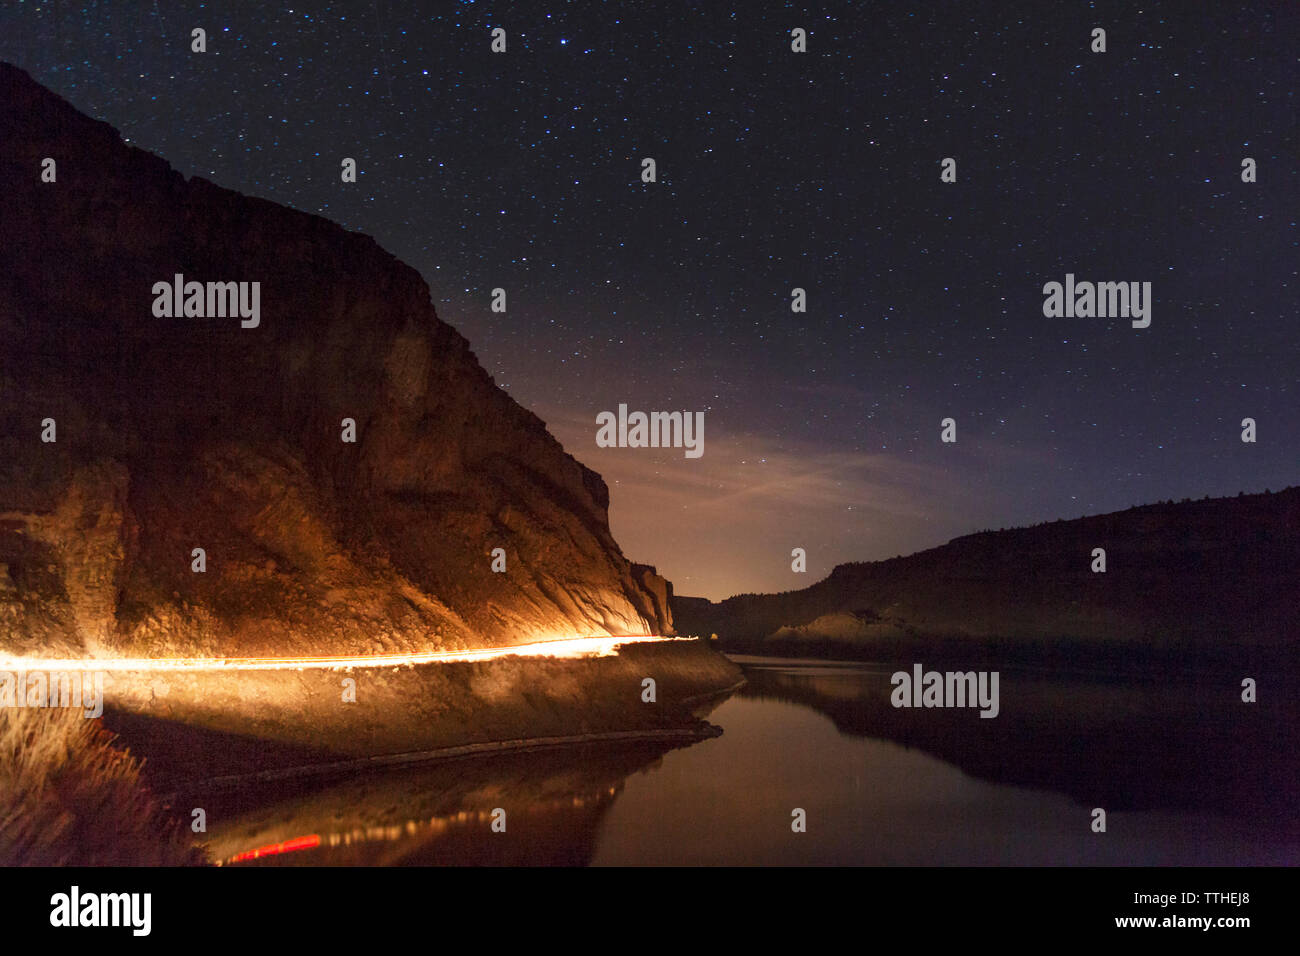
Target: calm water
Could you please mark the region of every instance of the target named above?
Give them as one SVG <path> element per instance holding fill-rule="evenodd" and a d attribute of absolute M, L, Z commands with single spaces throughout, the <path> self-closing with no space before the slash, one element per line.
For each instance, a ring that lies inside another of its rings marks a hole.
<path fill-rule="evenodd" d="M 1294 710 L 1240 704 L 1230 684 L 1139 687 L 1002 673 L 1000 717 L 982 721 L 974 710 L 895 710 L 888 704 L 890 666 L 740 658 L 750 683 L 707 715 L 725 733 L 685 748 L 606 746 L 478 759 L 268 793 L 248 790 L 209 800 L 210 849 L 215 859 L 243 864 L 419 865 L 444 863 L 685 864 L 1116 864 L 1124 865 L 1293 864 L 1300 862 Z M 1107 832 L 1091 832 L 1091 808 L 1107 809 Z M 489 825 L 495 808 L 506 810 L 506 832 L 493 834 Z M 792 809 L 806 810 L 807 832 L 791 832 Z"/>

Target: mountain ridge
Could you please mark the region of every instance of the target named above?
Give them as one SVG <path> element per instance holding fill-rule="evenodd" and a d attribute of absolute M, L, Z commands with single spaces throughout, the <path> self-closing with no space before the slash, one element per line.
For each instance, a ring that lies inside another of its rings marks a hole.
<path fill-rule="evenodd" d="M 941 546 L 881 561 L 844 563 L 807 588 L 769 594 L 739 594 L 718 603 L 682 595 L 673 599 L 674 616 L 682 633 L 717 633 L 723 647 L 797 652 L 801 648 L 899 649 L 939 640 L 950 646 L 1017 643 L 1024 646 L 1094 642 L 1170 649 L 1207 649 L 1217 642 L 1288 648 L 1300 634 L 1300 486 L 1275 493 L 1136 506 L 1125 511 L 959 536 Z M 1093 572 L 1093 548 L 1106 550 L 1106 571 Z"/>

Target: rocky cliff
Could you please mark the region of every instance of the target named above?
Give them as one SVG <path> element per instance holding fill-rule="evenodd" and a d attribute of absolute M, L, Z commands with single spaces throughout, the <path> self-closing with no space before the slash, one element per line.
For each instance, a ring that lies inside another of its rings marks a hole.
<path fill-rule="evenodd" d="M 865 655 L 908 653 L 925 644 L 962 653 L 974 647 L 1005 651 L 1047 651 L 1066 647 L 1078 656 L 1108 646 L 1127 659 L 1134 649 L 1152 653 L 1229 655 L 1243 648 L 1271 651 L 1267 659 L 1293 663 L 1300 634 L 1300 486 L 1276 493 L 1148 505 L 1114 513 L 960 537 L 941 547 L 885 561 L 845 564 L 809 588 L 777 594 L 736 596 L 719 603 L 688 597 L 674 597 L 673 610 L 679 630 L 687 634 L 718 634 L 723 647 Z M 1093 570 L 1096 548 L 1105 550 L 1105 572 Z"/>
<path fill-rule="evenodd" d="M 0 286 L 0 651 L 110 654 L 361 653 L 506 644 L 560 636 L 671 632 L 667 585 L 652 569 L 626 560 L 608 531 L 606 483 L 564 451 L 541 422 L 495 385 L 458 333 L 438 318 L 421 277 L 369 239 L 322 219 L 180 175 L 160 158 L 124 144 L 115 129 L 84 116 L 14 67 L 0 64 L 0 230 L 7 251 Z M 261 283 L 256 326 L 236 315 L 157 316 L 154 285 L 183 281 Z M 495 548 L 504 549 L 505 572 L 492 570 Z M 345 418 L 355 422 L 355 442 L 345 441 Z"/>

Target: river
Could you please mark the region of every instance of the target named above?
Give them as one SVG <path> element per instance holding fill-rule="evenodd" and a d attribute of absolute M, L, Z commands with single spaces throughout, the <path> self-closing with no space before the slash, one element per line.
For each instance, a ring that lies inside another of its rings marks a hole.
<path fill-rule="evenodd" d="M 592 746 L 469 759 L 332 781 L 208 796 L 210 850 L 214 859 L 233 865 L 639 864 L 802 865 L 1293 865 L 1300 861 L 1294 704 L 1241 703 L 1232 681 L 1142 685 L 1029 673 L 1002 673 L 1000 713 L 983 720 L 975 709 L 894 709 L 889 702 L 891 666 L 742 657 L 748 684 L 707 713 L 723 734 L 683 748 L 662 744 Z M 1096 830 L 1096 809 L 1105 810 L 1105 831 Z"/>

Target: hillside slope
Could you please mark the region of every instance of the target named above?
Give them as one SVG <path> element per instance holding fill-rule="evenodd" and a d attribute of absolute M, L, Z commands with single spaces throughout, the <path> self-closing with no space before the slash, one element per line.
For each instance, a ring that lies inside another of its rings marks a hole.
<path fill-rule="evenodd" d="M 608 530 L 606 483 L 564 451 L 541 422 L 495 385 L 459 334 L 436 315 L 424 280 L 369 239 L 322 219 L 179 175 L 161 159 L 123 143 L 115 129 L 86 117 L 15 67 L 0 64 L 0 231 L 9 252 L 0 287 L 0 651 L 161 654 L 358 653 L 506 644 L 551 637 L 671 631 L 666 581 L 624 557 Z M 188 282 L 260 282 L 260 321 L 247 329 L 238 317 L 157 317 L 153 287 L 179 274 Z M 507 556 L 506 573 L 493 573 L 490 552 L 500 546 Z M 56 160 L 57 181 L 41 181 L 44 158 Z M 343 442 L 343 419 L 355 420 L 356 442 Z M 194 548 L 205 551 L 206 571 L 192 570 Z M 46 419 L 54 420 L 54 442 L 42 441 Z"/>
<path fill-rule="evenodd" d="M 1210 649 L 1231 646 L 1294 648 L 1300 633 L 1300 487 L 1277 493 L 1143 506 L 1114 513 L 960 537 L 941 547 L 885 561 L 839 565 L 826 579 L 801 590 L 765 595 L 740 595 L 718 603 L 676 596 L 672 607 L 679 630 L 688 634 L 717 633 L 723 646 L 793 650 L 809 645 L 896 648 L 928 640 L 1011 645 L 1094 644 L 1139 645 L 1152 650 Z M 1106 572 L 1091 571 L 1093 548 L 1106 550 Z"/>

